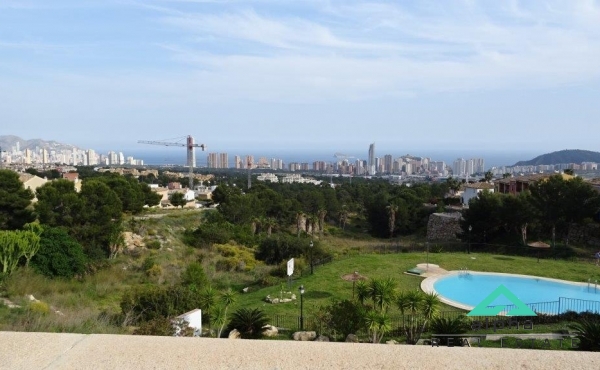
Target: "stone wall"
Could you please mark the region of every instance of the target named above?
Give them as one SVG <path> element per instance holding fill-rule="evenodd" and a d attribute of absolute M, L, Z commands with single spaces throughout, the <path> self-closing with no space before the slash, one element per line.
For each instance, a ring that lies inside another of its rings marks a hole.
<path fill-rule="evenodd" d="M 460 220 L 463 215 L 459 212 L 452 213 L 434 213 L 430 215 L 427 227 L 427 240 L 445 240 L 449 241 L 458 240 L 455 234 L 463 232 L 460 226 Z"/>

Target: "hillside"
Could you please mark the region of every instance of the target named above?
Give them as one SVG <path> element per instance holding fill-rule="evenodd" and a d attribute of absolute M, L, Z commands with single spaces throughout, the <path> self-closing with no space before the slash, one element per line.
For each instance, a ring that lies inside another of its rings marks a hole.
<path fill-rule="evenodd" d="M 56 150 L 71 149 L 78 148 L 72 145 L 60 143 L 52 140 L 48 141 L 40 139 L 36 139 L 26 140 L 14 135 L 0 135 L 0 146 L 5 150 L 9 150 L 13 147 L 19 142 L 20 150 L 29 149 L 35 149 L 36 147 L 49 150 Z"/>
<path fill-rule="evenodd" d="M 600 163 L 600 152 L 596 152 L 585 150 L 563 150 L 545 154 L 544 154 L 530 160 L 517 162 L 514 166 L 541 165 L 549 165 L 567 163 L 575 163 L 579 164 L 583 162 L 593 162 Z"/>

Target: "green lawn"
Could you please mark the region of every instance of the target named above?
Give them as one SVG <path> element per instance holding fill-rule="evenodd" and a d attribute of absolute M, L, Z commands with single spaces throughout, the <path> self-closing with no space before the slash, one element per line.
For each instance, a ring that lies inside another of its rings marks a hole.
<path fill-rule="evenodd" d="M 357 271 L 368 278 L 392 277 L 397 281 L 399 290 L 418 289 L 422 280 L 421 277 L 406 275 L 404 272 L 420 263 L 426 262 L 426 253 L 404 253 L 400 254 L 367 254 L 341 258 L 329 264 L 316 268 L 313 275 L 295 278 L 290 290 L 298 295 L 298 288 L 301 284 L 305 286 L 304 303 L 305 315 L 316 307 L 327 303 L 331 298 L 352 299 L 352 282 L 342 280 L 341 276 Z M 465 267 L 473 271 L 498 272 L 532 275 L 574 281 L 600 280 L 600 268 L 591 262 L 587 263 L 556 260 L 542 260 L 538 263 L 535 258 L 502 256 L 486 254 L 442 253 L 429 253 L 429 261 L 447 270 L 457 270 Z M 251 287 L 250 292 L 239 296 L 238 307 L 262 308 L 268 315 L 299 315 L 299 301 L 280 304 L 272 304 L 264 302 L 265 296 L 279 297 L 281 286 L 274 286 L 265 288 Z M 285 279 L 280 280 L 288 291 L 288 286 Z M 442 309 L 453 309 L 446 306 Z"/>

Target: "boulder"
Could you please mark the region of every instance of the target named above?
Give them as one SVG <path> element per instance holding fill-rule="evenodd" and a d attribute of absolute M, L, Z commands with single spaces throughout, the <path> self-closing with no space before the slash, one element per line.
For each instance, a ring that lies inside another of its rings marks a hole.
<path fill-rule="evenodd" d="M 263 335 L 266 337 L 276 337 L 278 334 L 278 329 L 274 326 L 270 325 L 266 325 L 262 327 L 263 331 Z"/>
<path fill-rule="evenodd" d="M 398 342 L 394 340 L 390 340 L 386 341 L 386 344 L 394 344 L 392 345 L 398 344 Z"/>
<path fill-rule="evenodd" d="M 248 293 L 249 289 L 249 287 L 246 287 L 242 289 L 243 294 L 244 293 Z"/>
<path fill-rule="evenodd" d="M 228 338 L 231 339 L 241 339 L 241 333 L 236 329 L 234 329 L 229 333 Z"/>
<path fill-rule="evenodd" d="M 348 336 L 346 338 L 345 342 L 353 343 L 357 343 L 359 342 L 358 337 L 354 334 L 348 334 Z"/>
<path fill-rule="evenodd" d="M 329 342 L 330 340 L 327 336 L 319 335 L 315 340 L 315 341 L 320 342 Z"/>
<path fill-rule="evenodd" d="M 299 332 L 295 332 L 293 335 L 293 339 L 296 341 L 312 341 L 316 339 L 317 335 L 315 331 L 301 331 Z"/>

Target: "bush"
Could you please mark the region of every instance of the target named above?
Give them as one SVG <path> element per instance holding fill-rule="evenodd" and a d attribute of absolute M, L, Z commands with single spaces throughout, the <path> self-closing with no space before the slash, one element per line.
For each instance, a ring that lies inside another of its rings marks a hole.
<path fill-rule="evenodd" d="M 163 271 L 162 267 L 160 265 L 154 264 L 151 268 L 145 271 L 146 275 L 149 277 L 157 277 L 162 275 Z"/>
<path fill-rule="evenodd" d="M 33 301 L 35 302 L 31 302 L 29 306 L 29 310 L 33 312 L 33 313 L 42 314 L 44 315 L 49 313 L 50 311 L 49 305 L 47 303 L 39 301 Z"/>
<path fill-rule="evenodd" d="M 247 339 L 254 339 L 261 338 L 263 334 L 263 327 L 268 324 L 269 319 L 264 312 L 258 309 L 254 309 L 242 308 L 233 313 L 232 318 L 226 332 L 236 329 L 240 332 L 242 338 Z"/>
<path fill-rule="evenodd" d="M 186 287 L 171 287 L 143 286 L 142 287 L 132 288 L 124 294 L 120 304 L 123 315 L 127 318 L 128 323 L 133 324 L 140 322 L 149 321 L 156 318 L 169 318 L 189 311 L 199 306 L 198 295 L 194 293 Z"/>
<path fill-rule="evenodd" d="M 600 351 L 600 320 L 596 318 L 586 318 L 579 321 L 568 326 L 572 330 L 573 330 L 580 342 L 578 349 L 586 351 Z"/>
<path fill-rule="evenodd" d="M 173 336 L 175 331 L 173 327 L 170 319 L 163 317 L 158 317 L 143 323 L 132 333 L 135 335 L 140 335 L 163 336 Z"/>
<path fill-rule="evenodd" d="M 159 240 L 153 239 L 155 240 L 150 240 L 145 243 L 145 244 L 148 249 L 152 249 L 157 250 L 161 248 L 161 243 Z"/>
<path fill-rule="evenodd" d="M 463 315 L 453 318 L 437 317 L 431 320 L 430 328 L 431 332 L 435 334 L 463 334 L 467 332 L 470 328 L 465 316 Z M 440 340 L 440 344 L 445 345 L 449 337 L 442 337 Z M 453 338 L 453 343 L 458 343 L 460 338 Z"/>
<path fill-rule="evenodd" d="M 183 273 L 181 278 L 182 280 L 182 284 L 188 286 L 193 290 L 197 290 L 204 286 L 208 284 L 208 279 L 206 274 L 202 266 L 199 262 L 193 262 L 188 265 L 186 269 Z"/>
<path fill-rule="evenodd" d="M 37 271 L 42 274 L 49 277 L 62 277 L 71 278 L 76 275 L 82 274 L 85 270 L 87 259 L 83 251 L 83 247 L 64 230 L 60 228 L 45 227 L 41 235 L 40 248 L 36 255 L 32 258 L 31 263 L 32 267 Z"/>

